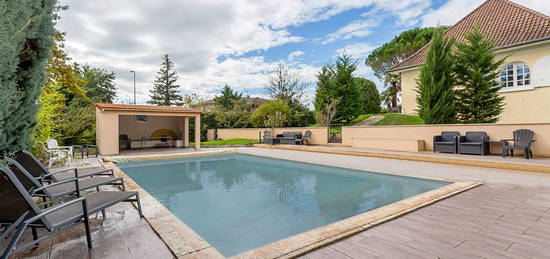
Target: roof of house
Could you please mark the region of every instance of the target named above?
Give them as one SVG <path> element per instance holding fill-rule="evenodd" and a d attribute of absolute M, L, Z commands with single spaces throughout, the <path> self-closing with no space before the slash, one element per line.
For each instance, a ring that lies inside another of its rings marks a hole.
<path fill-rule="evenodd" d="M 465 34 L 475 26 L 479 26 L 480 30 L 495 44 L 495 48 L 504 48 L 529 43 L 534 41 L 550 39 L 550 17 L 538 12 L 507 0 L 488 0 L 459 21 L 445 32 L 445 37 L 450 38 L 454 38 L 458 41 L 463 42 Z M 427 54 L 428 44 L 398 64 L 392 67 L 390 71 L 402 70 L 423 64 Z"/>
<path fill-rule="evenodd" d="M 123 110 L 140 111 L 163 112 L 188 112 L 199 113 L 202 111 L 200 110 L 183 107 L 173 106 L 161 106 L 139 105 L 117 104 L 95 103 L 96 107 L 102 110 Z"/>

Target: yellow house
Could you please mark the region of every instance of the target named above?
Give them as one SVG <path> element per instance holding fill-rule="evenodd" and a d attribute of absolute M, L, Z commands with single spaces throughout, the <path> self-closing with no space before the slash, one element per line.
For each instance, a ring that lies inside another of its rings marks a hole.
<path fill-rule="evenodd" d="M 497 58 L 507 57 L 505 63 L 500 69 L 500 82 L 504 86 L 500 93 L 504 98 L 504 110 L 498 123 L 521 123 L 550 122 L 550 17 L 507 0 L 488 0 L 481 5 L 445 32 L 445 37 L 454 37 L 459 41 L 463 40 L 463 35 L 475 26 L 479 26 L 481 31 L 495 43 L 495 53 Z M 427 45 L 389 70 L 392 73 L 401 75 L 401 94 L 402 114 L 415 114 L 418 107 L 416 99 L 417 80 L 427 52 Z"/>

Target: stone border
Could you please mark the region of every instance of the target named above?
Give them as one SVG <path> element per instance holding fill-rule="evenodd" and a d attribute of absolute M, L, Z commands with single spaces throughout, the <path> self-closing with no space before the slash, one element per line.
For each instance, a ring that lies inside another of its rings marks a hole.
<path fill-rule="evenodd" d="M 317 148 L 312 148 L 297 146 L 284 146 L 260 144 L 254 144 L 254 147 L 261 148 L 290 150 L 294 151 L 313 152 L 331 154 L 347 155 L 369 157 L 383 158 L 392 159 L 436 163 L 478 167 L 500 169 L 522 171 L 526 171 L 542 173 L 550 173 L 550 166 L 526 164 L 521 164 L 506 162 L 487 161 L 471 160 L 455 158 L 431 157 L 427 156 L 399 154 L 383 153 L 364 151 L 355 151 L 337 150 Z M 394 152 L 401 152 L 399 151 L 391 151 Z"/>
<path fill-rule="evenodd" d="M 440 188 L 416 195 L 400 201 L 311 230 L 290 237 L 231 257 L 232 258 L 292 258 L 303 254 L 363 231 L 371 227 L 459 193 L 481 185 L 481 183 L 471 182 L 457 182 L 446 180 L 439 180 L 453 183 Z M 126 190 L 139 192 L 145 218 L 177 258 L 225 258 L 215 248 L 173 214 L 169 210 L 122 171 L 112 162 L 120 162 L 167 159 L 237 153 L 237 150 L 225 150 L 194 153 L 167 154 L 119 157 L 105 157 L 103 164 L 108 168 L 112 168 L 117 176 L 123 178 L 126 185 Z"/>

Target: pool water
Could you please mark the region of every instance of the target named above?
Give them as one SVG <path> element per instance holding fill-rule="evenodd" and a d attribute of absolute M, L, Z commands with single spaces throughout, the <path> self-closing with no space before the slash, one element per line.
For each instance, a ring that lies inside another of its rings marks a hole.
<path fill-rule="evenodd" d="M 196 232 L 225 256 L 231 256 L 334 222 L 449 184 L 449 182 L 430 180 L 340 168 L 241 154 L 221 155 L 162 160 L 117 163 L 117 166 Z"/>

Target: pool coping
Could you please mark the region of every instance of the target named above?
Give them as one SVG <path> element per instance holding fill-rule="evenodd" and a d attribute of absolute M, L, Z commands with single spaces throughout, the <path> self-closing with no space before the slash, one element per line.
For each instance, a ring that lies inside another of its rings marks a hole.
<path fill-rule="evenodd" d="M 292 258 L 303 254 L 363 231 L 376 225 L 408 213 L 425 206 L 478 186 L 482 184 L 475 182 L 459 181 L 436 179 L 442 181 L 451 182 L 451 184 L 398 201 L 376 209 L 335 222 L 295 235 L 231 257 L 232 258 Z M 197 153 L 189 153 L 131 156 L 105 157 L 102 162 L 106 168 L 112 168 L 117 176 L 123 178 L 126 185 L 126 189 L 130 191 L 137 191 L 140 195 L 143 211 L 145 218 L 154 230 L 177 258 L 225 258 L 221 253 L 188 226 L 114 164 L 114 162 L 120 162 L 167 159 L 239 153 L 238 149 L 229 149 L 218 151 L 209 151 Z M 427 178 L 417 177 L 423 179 Z"/>

